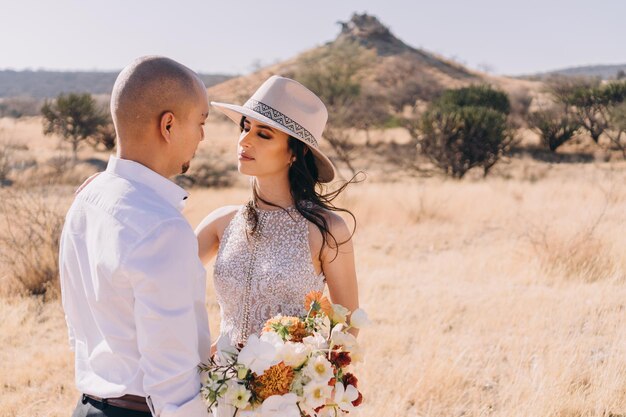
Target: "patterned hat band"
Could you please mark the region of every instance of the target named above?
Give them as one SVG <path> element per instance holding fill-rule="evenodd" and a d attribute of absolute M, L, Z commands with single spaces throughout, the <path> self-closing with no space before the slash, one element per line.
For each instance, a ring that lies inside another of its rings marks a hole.
<path fill-rule="evenodd" d="M 302 140 L 314 148 L 318 148 L 318 143 L 315 137 L 304 127 L 281 112 L 270 106 L 262 102 L 252 99 L 250 99 L 242 106 L 253 111 L 271 120 L 289 130 L 293 135 Z"/>

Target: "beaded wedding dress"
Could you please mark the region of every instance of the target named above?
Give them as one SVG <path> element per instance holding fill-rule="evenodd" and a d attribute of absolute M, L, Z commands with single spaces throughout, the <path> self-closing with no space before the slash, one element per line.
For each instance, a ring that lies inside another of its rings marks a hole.
<path fill-rule="evenodd" d="M 255 208 L 258 218 L 257 228 L 254 233 L 247 232 L 247 206 L 242 206 L 235 215 L 223 233 L 214 268 L 214 281 L 217 300 L 220 306 L 221 320 L 220 337 L 227 337 L 231 344 L 244 343 L 250 334 L 259 334 L 268 319 L 279 314 L 286 316 L 297 316 L 305 314 L 304 305 L 305 296 L 312 291 L 323 291 L 325 284 L 324 273 L 316 274 L 312 261 L 309 243 L 308 222 L 293 206 L 286 209 L 266 210 Z"/>

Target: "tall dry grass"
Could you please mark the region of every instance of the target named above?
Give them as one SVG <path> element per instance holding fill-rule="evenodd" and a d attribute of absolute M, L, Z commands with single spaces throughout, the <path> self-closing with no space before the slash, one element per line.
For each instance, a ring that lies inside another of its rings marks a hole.
<path fill-rule="evenodd" d="M 17 294 L 41 296 L 48 298 L 58 298 L 60 291 L 58 278 L 59 274 L 58 256 L 59 248 L 59 240 L 64 220 L 64 209 L 67 198 L 63 200 L 55 193 L 55 188 L 29 188 L 31 189 L 5 190 L 0 194 L 0 248 L 1 246 L 0 259 L 5 275 L 2 291 L 5 295 Z"/>
<path fill-rule="evenodd" d="M 436 178 L 405 178 L 399 182 L 382 182 L 395 177 L 379 167 L 366 182 L 350 187 L 339 203 L 354 211 L 359 223 L 355 240 L 361 304 L 367 309 L 375 324 L 358 336 L 367 351 L 367 362 L 359 368 L 360 382 L 367 402 L 361 417 L 386 416 L 611 417 L 626 416 L 626 235 L 623 231 L 626 206 L 626 163 L 552 164 L 516 159 L 496 170 L 491 178 L 477 180 L 473 175 L 460 182 Z M 78 396 L 73 385 L 73 359 L 68 347 L 62 309 L 58 301 L 44 302 L 37 298 L 5 295 L 0 300 L 0 416 L 69 416 Z M 243 179 L 232 187 L 217 190 L 193 189 L 185 213 L 194 227 L 211 210 L 222 205 L 244 203 L 250 195 Z M 220 311 L 215 300 L 209 264 L 207 302 L 212 333 L 218 333 Z M 57 208 L 65 211 L 73 190 L 68 187 L 55 192 L 62 197 Z M 234 142 L 213 142 L 211 136 L 202 147 L 217 147 L 231 153 Z M 236 128 L 224 127 L 225 134 L 236 133 Z M 7 269 L 0 269 L 0 277 L 7 277 Z"/>
<path fill-rule="evenodd" d="M 369 403 L 362 416 L 618 416 L 626 413 L 626 303 L 626 255 L 626 236 L 622 232 L 626 205 L 625 172 L 597 167 L 557 167 L 542 180 L 514 181 L 499 179 L 458 182 L 433 179 L 402 183 L 357 185 L 347 192 L 342 203 L 354 210 L 359 223 L 355 241 L 362 303 L 374 319 L 375 325 L 360 336 L 368 351 L 368 362 L 361 369 L 364 389 Z M 193 223 L 222 201 L 209 191 L 197 192 L 187 214 Z M 536 246 L 529 237 L 539 229 L 546 235 L 545 246 Z M 229 191 L 228 200 L 246 201 L 247 189 Z M 217 330 L 217 304 L 210 305 L 213 329 Z M 613 189 L 609 194 L 601 189 L 606 186 Z"/>

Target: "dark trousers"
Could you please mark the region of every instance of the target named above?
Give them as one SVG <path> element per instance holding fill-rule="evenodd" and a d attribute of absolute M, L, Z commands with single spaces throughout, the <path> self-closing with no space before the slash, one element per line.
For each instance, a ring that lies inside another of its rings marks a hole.
<path fill-rule="evenodd" d="M 106 404 L 81 396 L 71 417 L 152 417 L 151 413 L 132 410 L 121 408 Z"/>

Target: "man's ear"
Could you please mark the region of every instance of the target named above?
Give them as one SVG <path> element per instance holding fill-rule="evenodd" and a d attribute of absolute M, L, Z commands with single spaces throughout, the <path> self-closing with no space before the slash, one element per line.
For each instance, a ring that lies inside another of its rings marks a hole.
<path fill-rule="evenodd" d="M 162 115 L 160 119 L 160 132 L 163 138 L 169 143 L 171 139 L 171 128 L 175 120 L 174 114 L 170 111 L 165 111 Z"/>

